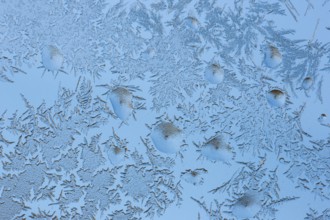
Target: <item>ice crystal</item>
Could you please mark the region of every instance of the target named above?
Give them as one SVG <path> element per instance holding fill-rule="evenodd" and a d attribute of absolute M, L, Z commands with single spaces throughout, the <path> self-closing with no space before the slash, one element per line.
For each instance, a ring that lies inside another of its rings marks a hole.
<path fill-rule="evenodd" d="M 329 158 L 330 140 L 322 142 L 322 141 L 317 142 L 313 142 L 312 146 L 309 147 L 302 145 L 291 151 L 292 155 L 292 160 L 289 168 L 285 174 L 290 178 L 295 178 L 298 183 L 298 187 L 304 189 L 310 190 L 317 195 L 328 199 L 330 197 L 328 184 L 330 180 L 330 177 L 327 171 L 327 167 L 329 166 Z"/>
<path fill-rule="evenodd" d="M 318 212 L 316 210 L 310 209 L 309 213 L 306 213 L 306 217 L 303 219 L 308 220 L 321 220 L 328 219 L 330 216 L 329 209 L 324 210 L 322 213 L 323 214 L 318 214 Z"/>
<path fill-rule="evenodd" d="M 256 217 L 259 219 L 271 218 L 276 215 L 277 210 L 275 207 L 280 204 L 297 199 L 297 197 L 289 197 L 291 196 L 284 197 L 280 196 L 280 191 L 277 174 L 277 170 L 268 170 L 264 168 L 265 158 L 263 158 L 257 166 L 251 163 L 247 163 L 243 162 L 244 167 L 239 172 L 235 173 L 231 179 L 220 186 L 210 191 L 212 193 L 225 192 L 232 197 L 223 203 L 230 208 L 227 212 L 239 218 L 249 218 Z"/>
<path fill-rule="evenodd" d="M 255 1 L 158 0 L 136 1 L 122 0 L 116 1 L 94 0 L 52 1 L 28 0 L 16 1 L 2 0 L 0 4 L 0 98 L 1 104 L 0 129 L 0 219 L 140 219 L 164 217 L 174 209 L 189 207 L 189 214 L 200 219 L 228 219 L 237 218 L 274 219 L 289 201 L 297 200 L 308 206 L 304 219 L 329 219 L 329 210 L 318 205 L 330 200 L 329 149 L 328 74 L 330 57 L 329 39 L 323 39 L 329 32 L 329 26 L 322 13 L 328 13 L 330 4 L 325 0 L 320 2 L 283 0 Z M 193 202 L 201 208 L 194 214 L 189 202 Z M 315 196 L 315 205 L 309 204 L 306 198 L 311 195 Z"/>
<path fill-rule="evenodd" d="M 175 202 L 175 203 L 179 204 L 182 199 L 181 196 L 181 187 L 179 183 L 175 180 L 172 172 L 167 169 L 163 169 L 156 167 L 153 170 L 151 164 L 144 162 L 144 166 L 131 165 L 127 165 L 122 175 L 122 190 L 127 196 L 131 197 L 136 201 L 140 201 L 144 207 L 147 207 L 146 212 L 146 216 L 152 217 L 156 215 L 158 216 L 162 215 L 169 206 Z"/>

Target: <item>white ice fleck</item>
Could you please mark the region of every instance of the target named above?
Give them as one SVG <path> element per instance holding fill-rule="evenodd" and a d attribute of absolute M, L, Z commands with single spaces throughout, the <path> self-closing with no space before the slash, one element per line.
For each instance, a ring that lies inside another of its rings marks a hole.
<path fill-rule="evenodd" d="M 279 51 L 278 48 L 270 45 L 266 48 L 265 52 L 264 61 L 264 62 L 267 67 L 271 68 L 275 68 L 281 64 L 282 62 L 282 55 Z"/>
<path fill-rule="evenodd" d="M 224 71 L 219 64 L 212 64 L 206 68 L 204 76 L 207 81 L 212 84 L 218 84 L 222 82 L 224 78 Z"/>
<path fill-rule="evenodd" d="M 57 47 L 52 45 L 47 45 L 49 46 L 44 47 L 42 51 L 42 63 L 45 68 L 46 69 L 50 71 L 56 71 L 60 70 L 63 64 L 64 58 L 60 51 Z"/>
<path fill-rule="evenodd" d="M 203 174 L 207 173 L 207 170 L 203 169 L 201 169 L 189 170 L 191 169 L 187 170 L 182 174 L 182 178 L 188 183 L 190 183 L 194 185 L 199 185 L 203 184 L 204 180 L 202 176 Z"/>
<path fill-rule="evenodd" d="M 328 117 L 327 118 L 327 114 L 323 113 L 319 116 L 318 121 L 319 121 L 321 125 L 325 126 L 330 127 L 330 121 Z"/>
<path fill-rule="evenodd" d="M 221 161 L 227 163 L 228 163 L 233 159 L 234 155 L 234 154 L 231 147 L 227 142 L 222 135 L 218 135 L 207 142 L 204 145 L 201 150 L 201 154 L 208 159 L 212 161 Z"/>
<path fill-rule="evenodd" d="M 121 163 L 125 160 L 125 153 L 126 149 L 117 146 L 113 146 L 109 148 L 106 151 L 108 158 L 113 165 L 117 165 Z"/>
<path fill-rule="evenodd" d="M 242 219 L 252 218 L 253 217 L 260 211 L 261 207 L 261 201 L 260 197 L 257 193 L 253 192 L 248 192 L 250 193 L 247 193 L 238 199 L 232 208 L 232 212 L 237 218 Z"/>
<path fill-rule="evenodd" d="M 303 89 L 307 90 L 311 88 L 313 84 L 313 78 L 311 77 L 306 77 L 303 81 L 302 85 Z"/>
<path fill-rule="evenodd" d="M 133 97 L 131 93 L 128 89 L 122 87 L 118 87 L 114 89 L 113 89 L 110 96 L 110 100 L 114 111 L 117 116 L 123 121 L 126 121 L 133 111 L 132 99 Z"/>
<path fill-rule="evenodd" d="M 272 107 L 281 107 L 285 105 L 287 97 L 285 93 L 278 89 L 273 89 L 267 93 L 267 99 L 269 103 Z"/>
<path fill-rule="evenodd" d="M 200 23 L 197 18 L 191 15 L 192 16 L 188 16 L 184 21 L 186 26 L 194 30 L 198 30 L 198 29 L 200 25 Z"/>
<path fill-rule="evenodd" d="M 182 131 L 173 124 L 174 123 L 168 122 L 162 122 L 156 126 L 151 133 L 151 138 L 156 148 L 160 151 L 164 153 L 171 154 L 175 153 L 179 151 L 183 141 L 182 135 Z"/>

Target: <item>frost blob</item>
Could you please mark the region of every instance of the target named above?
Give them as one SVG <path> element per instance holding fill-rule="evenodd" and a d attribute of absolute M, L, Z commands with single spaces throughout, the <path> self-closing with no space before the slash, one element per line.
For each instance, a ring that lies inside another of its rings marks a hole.
<path fill-rule="evenodd" d="M 63 64 L 64 58 L 60 51 L 56 46 L 50 45 L 43 48 L 42 53 L 42 63 L 45 68 L 50 71 L 56 71 L 60 70 Z"/>
<path fill-rule="evenodd" d="M 149 60 L 154 58 L 156 54 L 156 50 L 154 48 L 150 47 L 151 48 L 147 48 L 144 52 L 143 51 L 141 55 L 142 59 L 147 60 Z"/>
<path fill-rule="evenodd" d="M 114 89 L 113 89 L 110 96 L 110 100 L 115 113 L 122 121 L 126 121 L 133 111 L 132 99 L 133 97 L 131 93 L 128 89 L 122 87 L 118 87 Z"/>
<path fill-rule="evenodd" d="M 171 154 L 175 153 L 179 151 L 182 144 L 183 139 L 182 138 L 182 131 L 171 123 L 172 122 L 162 122 L 156 126 L 151 133 L 151 138 L 156 148 L 160 151 L 164 153 Z"/>
<path fill-rule="evenodd" d="M 278 49 L 276 47 L 269 45 L 265 52 L 264 61 L 265 65 L 270 68 L 275 68 L 281 64 L 282 62 L 282 56 Z"/>
<path fill-rule="evenodd" d="M 193 16 L 188 16 L 185 20 L 185 24 L 190 28 L 194 29 L 198 29 L 199 27 L 199 23 L 198 19 Z"/>
<path fill-rule="evenodd" d="M 224 78 L 224 70 L 220 67 L 221 66 L 217 64 L 213 64 L 209 66 L 208 66 L 205 72 L 205 78 L 209 83 L 214 84 L 218 84 L 222 82 Z"/>
<path fill-rule="evenodd" d="M 330 122 L 326 114 L 324 113 L 323 113 L 319 116 L 318 121 L 319 119 L 320 124 L 325 126 L 330 127 Z"/>
<path fill-rule="evenodd" d="M 327 115 L 324 113 L 322 113 L 318 119 L 320 122 L 320 123 L 324 123 L 327 119 Z"/>
<path fill-rule="evenodd" d="M 212 161 L 221 161 L 226 163 L 230 162 L 233 158 L 234 155 L 231 147 L 230 146 L 224 139 L 221 135 L 220 135 L 213 138 L 204 144 L 204 145 L 201 150 L 201 154 L 208 159 Z"/>
<path fill-rule="evenodd" d="M 267 95 L 267 99 L 269 103 L 272 107 L 281 107 L 285 105 L 287 96 L 286 95 L 285 93 L 280 90 L 276 89 L 269 91 Z"/>
<path fill-rule="evenodd" d="M 202 176 L 203 174 L 207 173 L 207 170 L 203 169 L 201 169 L 189 170 L 191 169 L 187 170 L 183 173 L 182 174 L 182 178 L 188 183 L 195 185 L 199 185 L 203 184 L 204 180 Z"/>
<path fill-rule="evenodd" d="M 313 84 L 313 78 L 309 77 L 306 77 L 303 81 L 302 85 L 303 89 L 307 90 L 310 89 Z"/>
<path fill-rule="evenodd" d="M 232 208 L 232 212 L 236 217 L 244 219 L 253 217 L 260 211 L 261 207 L 261 201 L 258 195 L 254 193 L 246 193 L 246 194 L 239 198 L 233 206 Z"/>
<path fill-rule="evenodd" d="M 117 146 L 113 146 L 113 147 L 108 148 L 106 152 L 108 157 L 110 161 L 113 165 L 117 165 L 121 163 L 121 162 L 125 160 L 125 155 L 126 149 Z"/>

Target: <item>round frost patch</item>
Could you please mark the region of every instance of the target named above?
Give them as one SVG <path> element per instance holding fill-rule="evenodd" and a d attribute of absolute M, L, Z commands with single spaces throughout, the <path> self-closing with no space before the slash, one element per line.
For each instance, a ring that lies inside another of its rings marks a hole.
<path fill-rule="evenodd" d="M 272 89 L 274 90 L 269 91 L 267 95 L 267 99 L 269 103 L 272 107 L 281 107 L 285 105 L 287 97 L 285 93 L 280 90 L 276 89 Z"/>
<path fill-rule="evenodd" d="M 205 75 L 204 76 L 207 81 L 212 84 L 218 84 L 222 82 L 224 78 L 224 70 L 219 66 L 221 65 L 215 64 L 211 64 L 211 65 L 207 67 L 205 71 Z"/>
<path fill-rule="evenodd" d="M 170 122 L 163 122 L 159 124 L 152 130 L 151 134 L 151 138 L 156 148 L 160 151 L 164 153 L 171 154 L 173 154 L 179 151 L 182 144 L 183 139 L 182 136 L 182 131 Z"/>
<path fill-rule="evenodd" d="M 42 63 L 45 68 L 50 71 L 56 71 L 60 70 L 63 64 L 64 58 L 63 56 L 57 47 L 52 45 L 50 45 L 43 48 L 42 53 Z"/>
<path fill-rule="evenodd" d="M 113 89 L 110 96 L 110 100 L 114 111 L 117 116 L 123 121 L 126 121 L 133 111 L 133 107 L 132 100 L 133 97 L 131 93 L 128 89 L 122 87 L 118 87 L 114 89 Z"/>
<path fill-rule="evenodd" d="M 272 46 L 268 46 L 268 47 L 265 52 L 264 61 L 265 65 L 270 68 L 275 68 L 281 64 L 282 62 L 282 55 L 278 49 L 277 47 Z"/>
<path fill-rule="evenodd" d="M 204 144 L 201 150 L 201 154 L 209 160 L 214 161 L 221 161 L 227 163 L 231 161 L 233 159 L 234 155 L 231 147 L 230 146 L 224 139 L 221 135 L 220 135 L 213 138 Z"/>

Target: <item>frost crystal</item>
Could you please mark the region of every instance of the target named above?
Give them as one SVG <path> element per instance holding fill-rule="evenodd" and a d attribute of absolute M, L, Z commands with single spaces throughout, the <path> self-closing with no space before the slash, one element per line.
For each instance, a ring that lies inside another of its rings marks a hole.
<path fill-rule="evenodd" d="M 329 1 L 301 1 L 285 0 L 253 1 L 161 0 L 129 1 L 82 0 L 60 1 L 23 0 L 19 1 L 2 0 L 0 6 L 0 219 L 148 219 L 156 218 L 171 219 L 179 214 L 188 219 L 277 219 L 292 211 L 290 204 L 300 209 L 295 214 L 297 219 L 329 219 L 330 180 L 329 89 L 330 52 L 328 15 L 330 6 Z"/>

